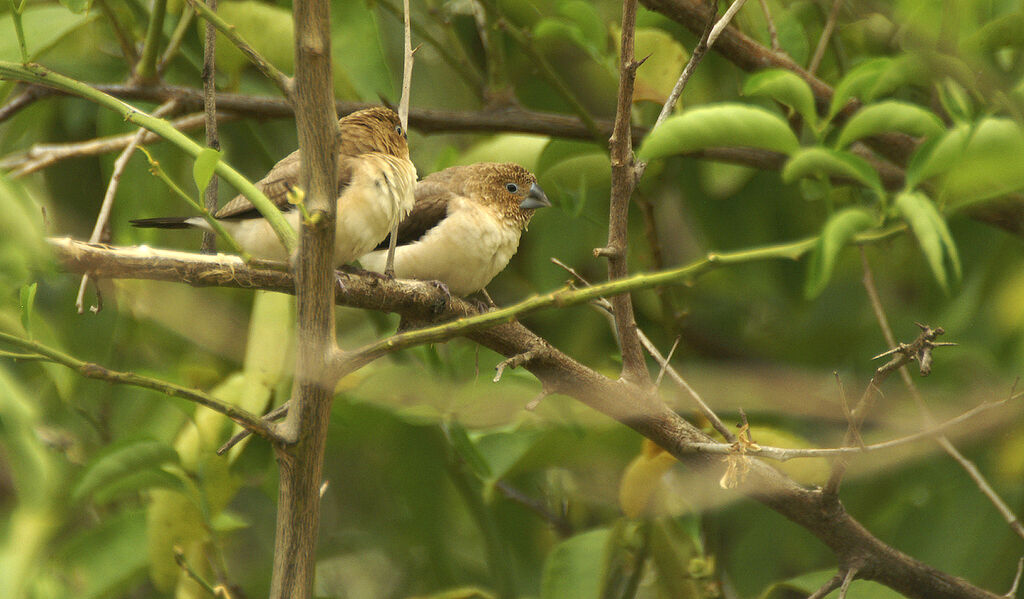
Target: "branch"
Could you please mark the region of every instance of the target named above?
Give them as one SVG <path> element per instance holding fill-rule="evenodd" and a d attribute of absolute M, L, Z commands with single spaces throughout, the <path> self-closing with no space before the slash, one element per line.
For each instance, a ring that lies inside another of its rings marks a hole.
<path fill-rule="evenodd" d="M 279 438 L 262 418 L 243 409 L 196 390 L 169 382 L 129 372 L 114 371 L 97 364 L 83 361 L 38 342 L 18 337 L 4 332 L 0 332 L 0 341 L 31 352 L 27 355 L 16 356 L 4 355 L 0 357 L 13 357 L 17 359 L 27 359 L 44 360 L 59 364 L 76 371 L 84 377 L 154 390 L 169 396 L 182 398 L 213 410 L 226 416 L 251 432 L 276 444 L 280 442 Z"/>
<path fill-rule="evenodd" d="M 194 8 L 201 17 L 214 27 L 223 35 L 265 76 L 279 89 L 286 98 L 290 97 L 292 88 L 292 79 L 268 61 L 251 46 L 237 31 L 234 27 L 226 22 L 209 6 L 201 0 L 187 0 L 190 6 Z"/>
<path fill-rule="evenodd" d="M 204 148 L 171 126 L 168 122 L 154 117 L 97 89 L 73 79 L 48 70 L 41 66 L 34 64 L 23 66 L 0 60 L 0 78 L 22 81 L 56 88 L 66 93 L 84 98 L 121 115 L 126 121 L 149 130 L 174 144 L 193 157 L 197 157 Z M 243 176 L 223 160 L 217 162 L 215 171 L 252 202 L 271 225 L 280 240 L 289 253 L 295 249 L 295 231 L 289 226 L 280 212 L 264 194 Z"/>
<path fill-rule="evenodd" d="M 637 0 L 626 0 L 623 4 L 619 79 L 616 114 L 613 132 L 609 141 L 611 166 L 611 188 L 607 247 L 595 250 L 595 256 L 602 255 L 608 258 L 608 280 L 621 279 L 628 276 L 628 213 L 630 200 L 639 176 L 635 173 L 630 124 L 632 115 L 633 94 L 636 71 L 641 63 L 634 60 L 634 41 Z M 616 330 L 623 362 L 622 377 L 636 384 L 651 384 L 639 338 L 631 297 L 627 295 L 617 295 L 611 299 Z"/>
<path fill-rule="evenodd" d="M 566 394 L 636 430 L 671 453 L 684 464 L 716 480 L 722 474 L 722 457 L 688 452 L 689 445 L 713 441 L 651 395 L 627 383 L 609 379 L 565 355 L 518 323 L 514 322 L 463 332 L 469 339 L 509 358 L 533 350 L 536 356 L 524 365 L 549 391 Z M 761 461 L 748 458 L 751 467 L 745 481 L 738 489 L 809 531 L 835 553 L 842 563 L 860 562 L 858 577 L 882 583 L 911 598 L 950 599 L 993 599 L 997 596 L 922 563 L 875 538 L 837 504 L 826 505 L 819 491 L 804 489 Z M 338 302 L 370 309 L 398 312 L 412 318 L 429 319 L 444 294 L 427 283 L 382 280 L 376 277 L 339 273 L 347 291 L 338 294 Z M 212 284 L 219 281 L 228 286 L 251 285 L 266 280 L 275 284 L 264 287 L 289 293 L 292 278 L 286 273 L 248 268 L 236 258 L 223 256 L 194 256 L 189 262 L 182 258 L 189 255 L 177 251 L 173 262 L 189 276 L 183 281 L 195 284 Z M 65 268 L 84 270 L 91 267 L 107 272 L 119 270 L 122 276 L 134 276 L 133 270 L 120 263 L 124 254 L 139 254 L 140 250 L 112 250 L 64 240 L 50 240 Z M 155 259 L 156 252 L 148 249 L 149 261 L 138 265 L 147 279 L 160 272 L 169 281 L 175 270 Z M 464 300 L 452 297 L 441 317 L 456 317 L 470 314 L 476 309 Z M 800 255 L 815 244 L 812 238 L 805 247 L 781 250 L 771 257 L 786 258 L 796 249 Z M 737 253 L 749 260 L 755 252 L 762 258 L 769 257 L 763 249 Z M 710 269 L 722 262 L 711 262 Z"/>

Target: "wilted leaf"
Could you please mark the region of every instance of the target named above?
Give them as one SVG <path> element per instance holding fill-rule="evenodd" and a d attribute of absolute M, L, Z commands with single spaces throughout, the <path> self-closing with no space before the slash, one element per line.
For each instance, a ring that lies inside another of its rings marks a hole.
<path fill-rule="evenodd" d="M 670 117 L 646 137 L 637 154 L 641 160 L 647 161 L 671 155 L 715 147 L 752 147 L 790 154 L 798 150 L 799 142 L 784 119 L 776 114 L 761 108 L 742 104 L 718 104 L 690 109 L 682 114 Z"/>

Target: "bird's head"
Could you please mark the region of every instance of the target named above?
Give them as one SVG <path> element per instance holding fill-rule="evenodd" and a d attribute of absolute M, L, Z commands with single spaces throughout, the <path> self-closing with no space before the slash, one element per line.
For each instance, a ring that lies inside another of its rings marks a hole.
<path fill-rule="evenodd" d="M 409 152 L 406 132 L 402 126 L 398 114 L 389 108 L 380 106 L 356 111 L 342 118 L 339 123 L 340 127 L 341 143 L 345 145 L 352 154 L 378 152 L 404 159 L 409 159 Z"/>
<path fill-rule="evenodd" d="M 526 228 L 536 208 L 549 207 L 551 203 L 538 183 L 535 175 L 520 165 L 511 163 L 481 163 L 471 166 L 479 171 L 475 180 L 478 188 L 477 192 L 496 208 L 507 218 Z"/>

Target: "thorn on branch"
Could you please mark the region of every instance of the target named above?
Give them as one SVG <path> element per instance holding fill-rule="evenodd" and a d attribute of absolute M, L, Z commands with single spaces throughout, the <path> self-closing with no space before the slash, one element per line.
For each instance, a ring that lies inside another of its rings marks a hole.
<path fill-rule="evenodd" d="M 895 347 L 872 358 L 872 360 L 896 354 L 890 361 L 876 370 L 877 373 L 886 374 L 910 361 L 917 360 L 919 364 L 919 369 L 922 376 L 927 376 L 931 372 L 933 360 L 932 352 L 935 347 L 954 346 L 958 343 L 948 342 L 938 342 L 934 340 L 945 332 L 942 327 L 933 328 L 925 324 L 914 322 L 922 331 L 917 338 L 909 344 L 900 343 Z"/>

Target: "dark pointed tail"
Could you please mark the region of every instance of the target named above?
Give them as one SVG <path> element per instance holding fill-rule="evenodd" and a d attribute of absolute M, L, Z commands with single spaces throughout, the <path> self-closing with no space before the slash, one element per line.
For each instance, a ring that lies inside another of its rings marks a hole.
<path fill-rule="evenodd" d="M 158 217 L 152 218 L 130 220 L 130 224 L 135 227 L 144 228 L 184 229 L 194 227 L 186 221 L 190 218 L 188 217 Z"/>

